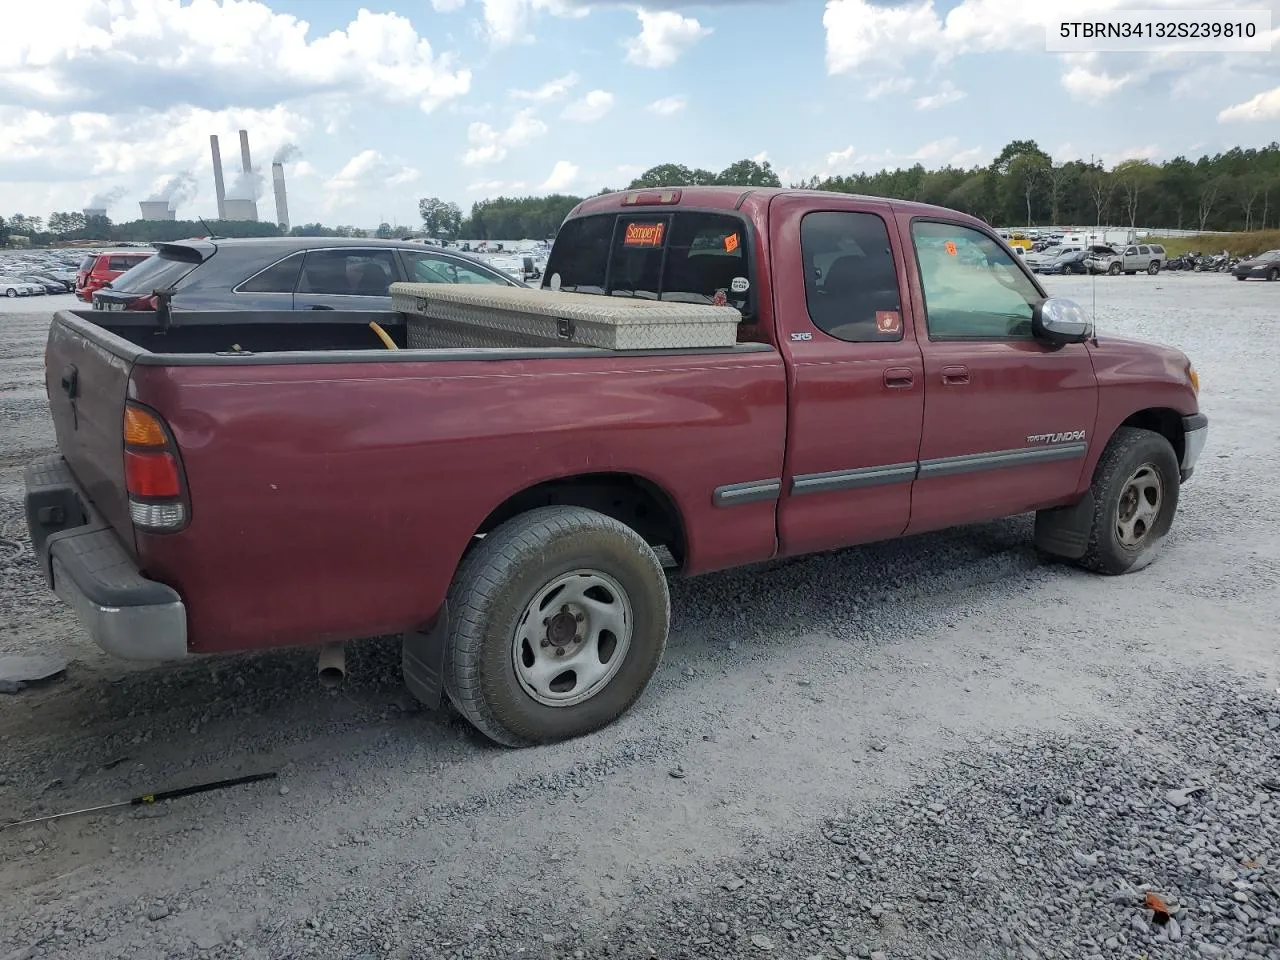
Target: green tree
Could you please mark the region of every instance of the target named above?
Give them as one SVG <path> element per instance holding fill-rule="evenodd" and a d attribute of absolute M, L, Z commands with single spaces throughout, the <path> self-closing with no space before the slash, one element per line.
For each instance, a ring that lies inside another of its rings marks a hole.
<path fill-rule="evenodd" d="M 768 187 L 780 187 L 781 183 L 768 161 L 759 163 L 751 159 L 742 159 L 730 165 L 716 175 L 715 182 L 722 185 Z"/>
<path fill-rule="evenodd" d="M 630 183 L 627 189 L 633 190 L 651 188 L 709 185 L 717 182 L 716 175 L 704 169 L 698 168 L 690 168 L 682 164 L 668 163 L 651 167 Z"/>
<path fill-rule="evenodd" d="M 1113 172 L 1114 178 L 1122 193 L 1131 230 L 1136 228 L 1141 198 L 1144 190 L 1154 184 L 1158 172 L 1147 160 L 1133 159 L 1118 163 Z"/>
<path fill-rule="evenodd" d="M 380 239 L 389 239 L 392 235 L 392 228 L 390 224 L 384 221 L 379 224 L 375 231 L 374 236 Z"/>

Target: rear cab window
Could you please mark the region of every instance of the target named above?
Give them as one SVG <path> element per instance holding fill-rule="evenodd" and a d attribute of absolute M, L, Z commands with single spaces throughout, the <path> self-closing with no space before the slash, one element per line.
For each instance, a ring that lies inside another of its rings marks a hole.
<path fill-rule="evenodd" d="M 566 222 L 557 236 L 544 276 L 543 288 L 590 294 L 736 307 L 747 320 L 753 318 L 753 272 L 745 223 L 739 216 L 710 212 L 688 211 L 669 213 L 594 214 Z"/>

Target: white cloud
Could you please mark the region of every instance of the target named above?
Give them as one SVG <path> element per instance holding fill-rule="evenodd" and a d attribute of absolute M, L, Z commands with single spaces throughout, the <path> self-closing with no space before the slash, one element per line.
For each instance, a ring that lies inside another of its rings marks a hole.
<path fill-rule="evenodd" d="M 891 93 L 905 93 L 911 91 L 915 82 L 913 77 L 894 77 L 880 80 L 872 84 L 865 93 L 866 100 L 875 100 Z"/>
<path fill-rule="evenodd" d="M 431 0 L 432 7 L 436 12 L 443 13 L 450 13 L 460 9 L 465 5 L 466 0 Z"/>
<path fill-rule="evenodd" d="M 660 116 L 671 116 L 684 110 L 687 105 L 687 98 L 682 95 L 676 95 L 658 99 L 649 104 L 646 109 Z"/>
<path fill-rule="evenodd" d="M 482 0 L 484 29 L 489 41 L 496 47 L 532 41 L 533 37 L 529 28 L 535 15 L 544 11 L 560 17 L 570 17 L 575 18 L 587 15 L 588 9 L 564 0 Z"/>
<path fill-rule="evenodd" d="M 593 122 L 602 118 L 612 110 L 614 103 L 614 97 L 611 93 L 597 89 L 589 92 L 582 98 L 568 105 L 562 113 L 562 118 L 573 121 L 582 122 Z"/>
<path fill-rule="evenodd" d="M 762 165 L 769 161 L 768 151 L 762 151 L 750 158 L 754 162 Z"/>
<path fill-rule="evenodd" d="M 879 81 L 871 90 L 887 92 L 900 82 L 896 76 L 912 58 L 927 57 L 937 66 L 967 54 L 1011 51 L 1044 53 L 1047 27 L 1063 15 L 1064 6 L 1035 0 L 961 0 L 943 13 L 941 0 L 908 0 L 902 3 L 881 3 L 870 0 L 828 0 L 823 19 L 826 36 L 826 61 L 829 74 L 893 72 L 896 79 Z M 1264 54 L 1175 54 L 1165 51 L 1148 54 L 1107 53 L 1105 63 L 1098 54 L 1060 54 L 1053 59 L 1063 66 L 1062 86 L 1074 97 L 1088 101 L 1101 100 L 1156 74 L 1182 75 L 1207 70 L 1212 83 L 1221 83 L 1223 74 L 1258 67 L 1266 61 Z M 1069 8 L 1071 19 L 1088 20 L 1091 15 L 1134 7 L 1131 0 L 1073 0 Z M 1145 0 L 1142 9 L 1175 10 L 1229 7 L 1227 0 Z M 1280 14 L 1275 0 L 1267 4 Z M 1280 38 L 1279 28 L 1272 30 L 1273 38 Z"/>
<path fill-rule="evenodd" d="M 820 177 L 877 171 L 885 168 L 908 167 L 918 163 L 931 168 L 950 166 L 965 168 L 986 160 L 985 152 L 981 146 L 962 148 L 957 137 L 946 137 L 923 144 L 915 150 L 903 153 L 890 150 L 861 154 L 852 146 L 827 153 L 823 166 L 814 172 Z"/>
<path fill-rule="evenodd" d="M 543 102 L 557 99 L 563 96 L 578 83 L 579 77 L 574 71 L 563 76 L 552 80 L 533 90 L 513 89 L 510 93 L 513 98 L 523 100 L 537 102 Z"/>
<path fill-rule="evenodd" d="M 50 196 L 43 202 L 61 209 L 76 209 L 107 180 L 124 188 L 126 197 L 145 196 L 150 182 L 188 170 L 196 177 L 197 198 L 212 198 L 212 166 L 208 138 L 210 133 L 222 134 L 223 160 L 229 182 L 238 166 L 238 150 L 232 144 L 236 129 L 253 130 L 252 150 L 261 163 L 287 142 L 304 143 L 313 128 L 313 120 L 281 105 L 268 110 L 243 109 L 218 111 L 182 106 L 159 112 L 144 111 L 115 115 L 92 112 L 71 112 L 60 115 L 23 107 L 0 106 L 0 210 L 28 208 L 33 201 L 21 184 L 38 180 L 49 184 Z"/>
<path fill-rule="evenodd" d="M 1258 94 L 1250 99 L 1223 109 L 1217 116 L 1218 121 L 1223 123 L 1245 121 L 1280 120 L 1280 87 L 1275 88 Z"/>
<path fill-rule="evenodd" d="M 340 171 L 324 183 L 324 189 L 331 193 L 348 193 L 373 187 L 405 185 L 419 178 L 419 172 L 412 168 L 389 160 L 379 150 L 367 149 L 353 156 Z"/>
<path fill-rule="evenodd" d="M 551 173 L 541 186 L 542 190 L 549 192 L 558 192 L 566 189 L 578 180 L 580 170 L 578 166 L 568 161 L 560 160 L 555 165 Z"/>
<path fill-rule="evenodd" d="M 548 126 L 534 115 L 532 108 L 527 108 L 518 112 L 506 129 L 499 131 L 486 122 L 473 122 L 468 129 L 468 142 L 470 146 L 461 159 L 463 163 L 470 166 L 499 162 L 505 158 L 509 150 L 525 145 L 546 134 Z"/>
<path fill-rule="evenodd" d="M 958 102 L 966 97 L 966 93 L 958 89 L 949 81 L 944 81 L 936 93 L 924 95 L 915 100 L 915 105 L 918 110 L 930 110 L 935 109 Z"/>
<path fill-rule="evenodd" d="M 641 32 L 627 41 L 626 61 L 639 66 L 653 68 L 667 67 L 675 63 L 679 57 L 713 31 L 702 26 L 697 19 L 683 16 L 673 11 L 651 11 L 641 8 L 636 10 L 641 26 Z"/>
<path fill-rule="evenodd" d="M 48 0 L 36 6 L 5 11 L 19 19 L 0 46 L 0 98 L 11 103 L 60 105 L 63 109 L 118 108 L 123 101 L 139 108 L 163 109 L 188 100 L 211 106 L 241 105 L 262 107 L 339 90 L 390 103 L 414 103 L 426 112 L 470 89 L 471 73 L 448 56 L 438 56 L 406 17 L 361 9 L 345 28 L 312 38 L 309 24 L 255 0 L 202 1 L 186 4 L 171 0 Z"/>

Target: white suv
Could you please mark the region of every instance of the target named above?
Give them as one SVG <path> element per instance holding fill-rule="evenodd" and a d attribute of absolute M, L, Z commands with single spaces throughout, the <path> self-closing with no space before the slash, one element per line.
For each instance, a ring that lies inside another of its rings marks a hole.
<path fill-rule="evenodd" d="M 1108 254 L 1097 252 L 1085 262 L 1092 273 L 1104 273 L 1115 276 L 1120 274 L 1133 275 L 1141 271 L 1153 275 L 1157 274 L 1167 261 L 1167 255 L 1163 246 L 1156 244 L 1130 244 L 1120 251 Z"/>

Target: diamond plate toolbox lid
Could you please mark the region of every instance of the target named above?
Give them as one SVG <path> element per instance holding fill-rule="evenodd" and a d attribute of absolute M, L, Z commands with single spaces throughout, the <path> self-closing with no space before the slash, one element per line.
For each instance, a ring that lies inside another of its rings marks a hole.
<path fill-rule="evenodd" d="M 611 297 L 537 289 L 483 285 L 416 283 L 393 283 L 391 287 L 393 309 L 428 323 L 433 320 L 459 323 L 531 337 L 554 344 L 588 346 L 614 350 L 731 347 L 736 343 L 741 314 L 733 307 Z"/>

